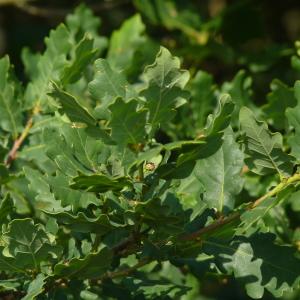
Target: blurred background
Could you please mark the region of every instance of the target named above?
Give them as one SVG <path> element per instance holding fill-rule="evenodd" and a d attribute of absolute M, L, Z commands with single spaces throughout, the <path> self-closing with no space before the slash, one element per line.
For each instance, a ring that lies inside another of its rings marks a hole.
<path fill-rule="evenodd" d="M 254 74 L 254 88 L 259 96 L 265 94 L 272 78 L 278 78 L 289 84 L 293 84 L 296 74 L 288 67 L 291 55 L 295 51 L 294 42 L 300 37 L 300 2 L 296 0 L 273 1 L 269 0 L 197 0 L 155 0 L 151 1 L 139 0 L 132 1 L 124 0 L 87 0 L 83 1 L 71 0 L 0 0 L 0 55 L 9 54 L 19 76 L 23 76 L 20 56 L 21 50 L 25 45 L 35 51 L 42 51 L 44 46 L 43 41 L 49 30 L 64 20 L 65 16 L 81 3 L 88 5 L 102 19 L 101 34 L 108 36 L 121 25 L 124 20 L 136 13 L 140 13 L 146 26 L 146 32 L 154 41 L 169 48 L 177 55 L 184 57 L 184 66 L 192 70 L 201 69 L 212 73 L 217 83 L 230 80 L 239 69 L 245 69 Z"/>
<path fill-rule="evenodd" d="M 188 68 L 193 75 L 199 70 L 204 70 L 211 74 L 218 85 L 232 80 L 240 69 L 245 70 L 234 84 L 241 85 L 240 90 L 245 92 L 250 84 L 245 74 L 252 80 L 253 97 L 256 103 L 264 104 L 273 79 L 278 78 L 289 86 L 293 85 L 295 80 L 300 78 L 300 44 L 295 42 L 300 38 L 300 0 L 273 1 L 269 0 L 160 0 L 102 0 L 79 1 L 71 0 L 0 0 L 0 55 L 9 54 L 12 62 L 15 66 L 17 76 L 26 81 L 21 58 L 22 49 L 26 46 L 35 52 L 44 50 L 44 40 L 50 30 L 63 21 L 66 15 L 74 10 L 79 4 L 84 3 L 92 9 L 96 15 L 101 18 L 100 34 L 108 37 L 128 18 L 139 12 L 145 25 L 146 34 L 155 45 L 163 45 L 170 49 L 172 53 L 182 58 L 184 68 Z M 202 295 L 197 295 L 196 299 L 218 299 L 223 300 L 248 299 L 241 286 L 227 278 L 217 278 L 209 277 L 200 283 Z M 289 295 L 286 299 L 297 299 L 297 295 Z M 263 299 L 274 299 L 270 294 L 266 294 Z"/>

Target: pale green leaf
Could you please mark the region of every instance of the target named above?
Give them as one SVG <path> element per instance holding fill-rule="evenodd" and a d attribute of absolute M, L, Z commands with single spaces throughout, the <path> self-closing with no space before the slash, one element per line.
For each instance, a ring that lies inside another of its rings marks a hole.
<path fill-rule="evenodd" d="M 143 74 L 143 78 L 148 87 L 141 91 L 141 96 L 145 97 L 145 106 L 149 111 L 148 122 L 151 126 L 152 135 L 158 127 L 170 121 L 174 115 L 174 109 L 186 102 L 189 95 L 186 91 L 183 90 L 189 78 L 189 72 L 180 69 L 180 62 L 177 57 L 173 57 L 169 51 L 165 48 L 161 47 L 153 64 L 146 67 Z"/>
<path fill-rule="evenodd" d="M 46 276 L 43 274 L 38 274 L 34 280 L 30 282 L 27 292 L 26 296 L 23 297 L 22 300 L 35 300 L 38 295 L 42 294 L 44 290 L 44 286 L 46 282 Z"/>
<path fill-rule="evenodd" d="M 130 67 L 135 53 L 138 48 L 145 42 L 145 38 L 143 35 L 145 30 L 145 26 L 142 22 L 140 15 L 135 15 L 124 22 L 119 30 L 113 32 L 111 38 L 107 56 L 107 60 L 114 69 L 118 70 L 122 70 L 126 69 Z"/>
<path fill-rule="evenodd" d="M 50 80 L 59 80 L 62 72 L 67 62 L 67 56 L 69 53 L 72 45 L 69 38 L 70 34 L 66 27 L 64 25 L 60 25 L 56 29 L 51 31 L 49 37 L 45 39 L 46 47 L 45 52 L 41 55 L 36 67 L 37 72 L 32 73 L 32 77 L 25 91 L 25 99 L 26 107 L 30 108 L 34 107 L 38 103 L 44 108 L 55 107 L 57 105 L 47 97 L 47 94 Z"/>
<path fill-rule="evenodd" d="M 101 21 L 99 17 L 94 15 L 92 10 L 87 6 L 83 3 L 78 6 L 75 10 L 73 14 L 68 15 L 66 18 L 66 23 L 69 30 L 74 40 L 79 42 L 83 37 L 86 34 L 90 35 L 94 41 L 94 46 L 100 54 L 107 46 L 107 38 L 99 35 L 99 28 L 101 24 Z"/>
<path fill-rule="evenodd" d="M 245 132 L 245 144 L 247 157 L 245 161 L 251 171 L 261 175 L 264 175 L 276 172 L 282 177 L 286 177 L 291 175 L 293 164 L 292 165 L 293 158 L 287 154 L 282 149 L 282 137 L 280 133 L 271 133 L 268 129 L 267 124 L 261 121 L 257 121 L 252 111 L 245 107 L 240 110 L 240 122 L 242 130 Z"/>
<path fill-rule="evenodd" d="M 16 139 L 19 133 L 22 129 L 22 118 L 23 120 L 21 109 L 20 96 L 18 92 L 18 88 L 16 82 L 13 81 L 11 77 L 11 68 L 8 56 L 4 56 L 0 61 L 0 125 L 1 129 L 11 133 L 13 138 Z"/>
<path fill-rule="evenodd" d="M 107 61 L 103 59 L 99 59 L 95 61 L 95 75 L 94 80 L 89 83 L 89 90 L 93 98 L 101 102 L 101 106 L 106 107 L 110 104 L 112 104 L 116 98 L 120 97 L 125 100 L 135 97 L 135 93 L 123 74 L 112 69 Z"/>
<path fill-rule="evenodd" d="M 238 144 L 236 143 L 234 134 L 231 128 L 228 128 L 224 135 L 224 141 L 220 149 L 214 154 L 198 161 L 195 167 L 195 175 L 203 186 L 204 190 L 203 200 L 207 203 L 208 207 L 217 209 L 220 213 L 232 210 L 235 203 L 234 198 L 241 190 L 243 186 L 243 180 L 241 176 L 241 171 L 243 167 L 243 154 L 239 148 Z"/>

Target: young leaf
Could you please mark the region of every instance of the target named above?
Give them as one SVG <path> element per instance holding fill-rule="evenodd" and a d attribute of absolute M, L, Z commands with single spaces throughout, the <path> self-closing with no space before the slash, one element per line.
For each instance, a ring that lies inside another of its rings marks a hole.
<path fill-rule="evenodd" d="M 148 85 L 146 89 L 142 90 L 141 95 L 146 98 L 145 106 L 149 111 L 148 122 L 151 126 L 152 135 L 157 128 L 170 120 L 174 115 L 174 109 L 184 103 L 188 97 L 189 94 L 185 91 L 183 89 L 189 79 L 189 75 L 188 71 L 182 70 L 180 68 L 180 62 L 177 57 L 173 57 L 166 48 L 161 47 L 153 64 L 146 67 L 144 71 L 143 78 Z"/>
<path fill-rule="evenodd" d="M 126 69 L 130 67 L 135 53 L 138 48 L 145 42 L 145 38 L 143 35 L 145 28 L 144 24 L 142 22 L 140 15 L 135 15 L 129 19 L 124 22 L 119 30 L 113 32 L 112 36 L 110 40 L 110 45 L 108 50 L 107 59 L 110 64 L 114 69 L 118 70 L 122 70 Z"/>
<path fill-rule="evenodd" d="M 47 96 L 48 89 L 50 80 L 59 80 L 61 72 L 63 72 L 65 66 L 67 61 L 67 56 L 72 46 L 69 39 L 70 33 L 64 25 L 59 25 L 56 30 L 51 30 L 49 37 L 45 41 L 47 47 L 44 53 L 40 58 L 36 67 L 37 72 L 34 73 L 34 77 L 31 78 L 31 81 L 26 88 L 24 97 L 25 97 L 26 108 L 33 108 L 38 102 L 42 108 L 49 109 L 50 106 L 52 110 L 56 106 L 54 102 L 51 102 Z"/>
<path fill-rule="evenodd" d="M 197 160 L 204 159 L 209 157 L 217 152 L 220 148 L 222 144 L 222 136 L 225 129 L 229 126 L 231 118 L 232 111 L 234 108 L 234 106 L 229 95 L 224 95 L 220 100 L 218 108 L 215 114 L 208 116 L 208 124 L 205 130 L 208 135 L 197 143 L 194 141 L 191 143 L 187 143 L 188 147 L 187 151 L 182 151 L 175 162 L 168 163 L 159 167 L 156 172 L 160 178 L 169 179 L 177 178 L 178 179 L 183 179 L 189 176 L 193 170 Z"/>
<path fill-rule="evenodd" d="M 222 92 L 230 94 L 234 102 L 237 106 L 239 108 L 243 106 L 250 105 L 248 104 L 252 105 L 251 97 L 252 93 L 251 89 L 252 81 L 251 77 L 247 76 L 245 70 L 240 70 L 235 76 L 232 80 L 231 82 L 225 82 L 222 87 Z"/>
<path fill-rule="evenodd" d="M 66 24 L 74 40 L 78 42 L 82 39 L 85 34 L 89 35 L 93 38 L 94 42 L 94 46 L 98 52 L 102 52 L 107 46 L 107 38 L 102 36 L 98 35 L 100 24 L 101 26 L 101 21 L 99 17 L 94 15 L 92 10 L 82 3 L 82 4 L 78 6 L 75 10 L 73 14 L 68 15 L 66 18 Z"/>
<path fill-rule="evenodd" d="M 256 120 L 252 111 L 245 107 L 240 110 L 240 122 L 242 130 L 244 131 L 246 136 L 245 139 L 246 153 L 248 156 L 245 160 L 250 170 L 260 175 L 264 175 L 276 172 L 282 177 L 287 177 L 291 175 L 293 164 L 292 165 L 293 158 L 282 151 L 282 137 L 280 133 L 272 134 L 268 129 L 266 123 Z"/>
<path fill-rule="evenodd" d="M 188 161 L 194 161 L 208 157 L 212 155 L 221 147 L 222 141 L 221 139 L 224 132 L 229 125 L 231 120 L 232 112 L 234 108 L 234 105 L 229 95 L 226 94 L 221 96 L 219 100 L 219 104 L 215 113 L 208 116 L 207 120 L 207 124 L 204 130 L 205 138 L 200 145 L 191 151 L 186 153 L 182 153 L 179 157 L 177 161 L 177 165 L 180 165 Z"/>

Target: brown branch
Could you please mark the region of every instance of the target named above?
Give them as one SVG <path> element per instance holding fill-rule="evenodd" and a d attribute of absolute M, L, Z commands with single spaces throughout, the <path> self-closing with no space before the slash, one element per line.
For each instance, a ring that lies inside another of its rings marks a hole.
<path fill-rule="evenodd" d="M 39 111 L 39 107 L 37 104 L 33 110 L 32 116 L 29 118 L 22 133 L 21 134 L 14 142 L 13 146 L 9 152 L 8 156 L 5 162 L 5 164 L 8 168 L 10 166 L 12 162 L 16 159 L 17 155 L 17 152 L 27 137 L 33 124 L 33 118 Z"/>
<path fill-rule="evenodd" d="M 148 258 L 143 258 L 145 259 L 141 259 L 138 263 L 131 267 L 127 268 L 112 272 L 107 272 L 102 276 L 101 276 L 100 280 L 113 279 L 115 278 L 128 276 L 139 268 L 140 268 L 151 262 L 152 261 Z"/>
<path fill-rule="evenodd" d="M 136 239 L 133 235 L 128 238 L 122 241 L 114 247 L 112 248 L 112 252 L 116 255 L 120 255 L 123 251 L 128 249 L 131 246 L 136 244 Z"/>
<path fill-rule="evenodd" d="M 204 235 L 208 233 L 211 233 L 223 226 L 239 219 L 241 215 L 241 212 L 235 212 L 230 215 L 226 217 L 221 217 L 211 224 L 192 233 L 185 235 L 181 237 L 181 240 L 188 241 L 198 239 L 202 237 Z M 291 184 L 300 181 L 300 174 L 297 173 L 287 179 L 285 179 L 281 182 L 274 188 L 264 195 L 248 205 L 245 210 L 250 210 L 255 208 L 267 199 L 276 195 L 281 191 Z"/>
<path fill-rule="evenodd" d="M 34 16 L 49 18 L 50 17 L 58 17 L 62 18 L 73 11 L 73 8 L 57 8 L 43 7 L 30 4 L 28 3 L 35 0 L 0 0 L 0 6 L 10 5 L 16 7 L 25 12 Z M 94 12 L 98 12 L 104 10 L 109 10 L 122 5 L 126 4 L 130 2 L 129 0 L 120 0 L 118 1 L 102 2 L 89 6 Z"/>
<path fill-rule="evenodd" d="M 214 222 L 213 223 L 194 232 L 183 236 L 181 239 L 186 241 L 193 240 L 200 238 L 203 235 L 207 233 L 211 233 L 223 226 L 232 222 L 235 220 L 238 220 L 240 216 L 240 214 L 238 211 L 227 217 L 222 217 L 218 219 Z"/>

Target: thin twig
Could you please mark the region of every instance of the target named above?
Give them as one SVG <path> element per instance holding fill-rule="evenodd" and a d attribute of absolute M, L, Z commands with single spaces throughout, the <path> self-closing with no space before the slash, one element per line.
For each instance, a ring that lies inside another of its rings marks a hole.
<path fill-rule="evenodd" d="M 138 263 L 131 267 L 123 269 L 113 272 L 107 272 L 102 276 L 100 280 L 111 279 L 128 276 L 139 268 L 140 268 L 151 262 L 152 261 L 148 258 L 141 259 Z"/>
<path fill-rule="evenodd" d="M 200 238 L 202 236 L 207 233 L 210 233 L 225 225 L 230 223 L 234 221 L 235 220 L 239 219 L 240 215 L 240 213 L 238 212 L 236 212 L 225 218 L 223 217 L 222 217 L 218 219 L 211 224 L 207 226 L 202 228 L 197 231 L 183 236 L 181 239 L 186 241 L 193 240 Z"/>
<path fill-rule="evenodd" d="M 186 241 L 193 240 L 201 238 L 204 234 L 211 233 L 223 226 L 239 219 L 241 215 L 241 212 L 235 212 L 233 213 L 227 217 L 221 217 L 211 224 L 203 228 L 202 228 L 195 232 L 182 236 L 181 239 Z M 300 181 L 300 174 L 297 173 L 287 179 L 285 179 L 281 182 L 274 188 L 270 191 L 247 206 L 246 210 L 250 210 L 255 208 L 267 199 L 276 195 L 281 191 L 291 184 Z"/>
<path fill-rule="evenodd" d="M 0 6 L 5 6 L 7 5 L 14 6 L 31 15 L 41 17 L 63 17 L 68 14 L 74 9 L 70 8 L 57 8 L 43 7 L 30 4 L 28 3 L 34 1 L 24 0 L 0 0 Z M 129 0 L 119 0 L 121 1 L 116 1 L 102 2 L 89 6 L 94 12 L 98 12 L 104 10 L 109 10 L 118 6 L 126 4 L 130 2 Z"/>
<path fill-rule="evenodd" d="M 5 164 L 8 168 L 14 160 L 15 160 L 17 156 L 17 152 L 27 137 L 33 125 L 33 118 L 39 111 L 39 107 L 38 105 L 34 107 L 32 115 L 28 120 L 24 129 L 20 136 L 15 140 L 12 148 L 10 151 L 6 160 L 5 163 Z"/>

